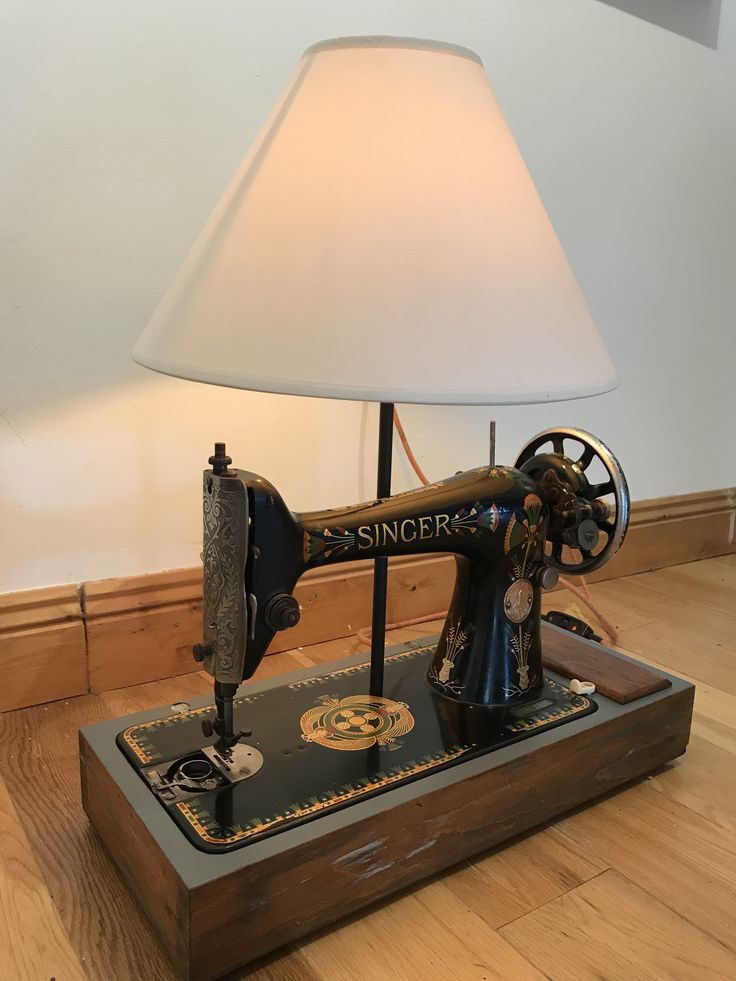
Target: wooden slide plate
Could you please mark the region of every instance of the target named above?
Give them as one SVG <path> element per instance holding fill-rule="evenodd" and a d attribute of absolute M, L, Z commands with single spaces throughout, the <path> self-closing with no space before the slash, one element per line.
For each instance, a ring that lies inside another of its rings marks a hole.
<path fill-rule="evenodd" d="M 547 631 L 543 651 L 544 668 L 554 671 L 567 679 L 576 678 L 594 683 L 599 693 L 620 704 L 624 704 L 670 686 L 671 682 L 661 672 L 639 663 L 622 661 L 621 656 L 598 645 L 592 650 L 577 643 L 578 638 L 566 631 L 556 629 Z"/>

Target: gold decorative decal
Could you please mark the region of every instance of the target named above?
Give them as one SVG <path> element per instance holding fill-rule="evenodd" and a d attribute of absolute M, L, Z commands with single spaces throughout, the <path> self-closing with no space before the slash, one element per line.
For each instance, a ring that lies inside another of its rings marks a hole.
<path fill-rule="evenodd" d="M 529 677 L 529 656 L 531 649 L 533 637 L 531 630 L 524 630 L 523 625 L 519 625 L 517 635 L 511 637 L 511 650 L 516 661 L 519 680 L 518 686 L 503 689 L 506 695 L 517 695 L 523 693 L 537 680 L 535 676 Z"/>
<path fill-rule="evenodd" d="M 339 700 L 328 696 L 321 696 L 321 705 L 304 713 L 300 721 L 303 740 L 332 749 L 347 751 L 364 750 L 376 744 L 390 749 L 397 748 L 396 738 L 411 731 L 414 726 L 414 719 L 406 704 L 378 696 L 354 695 Z"/>
<path fill-rule="evenodd" d="M 462 629 L 459 621 L 449 627 L 447 631 L 445 652 L 439 672 L 434 665 L 430 671 L 430 680 L 441 687 L 457 696 L 461 694 L 464 686 L 452 682 L 451 677 L 458 657 L 465 649 L 469 641 L 469 633 Z"/>
<path fill-rule="evenodd" d="M 128 727 L 119 736 L 140 762 L 146 764 L 158 762 L 163 759 L 159 748 L 154 745 L 152 738 L 157 730 L 174 728 L 184 725 L 194 717 L 211 718 L 215 715 L 215 705 L 209 704 L 197 709 L 191 709 L 187 712 L 171 715 L 167 715 Z M 249 695 L 239 696 L 235 704 L 250 705 L 262 699 L 264 694 L 260 692 Z"/>
<path fill-rule="evenodd" d="M 202 840 L 218 845 L 229 845 L 259 835 L 289 821 L 311 816 L 342 804 L 349 803 L 369 794 L 386 789 L 409 778 L 430 772 L 463 756 L 471 747 L 463 745 L 429 757 L 391 773 L 369 778 L 360 785 L 342 791 L 329 793 L 319 800 L 314 798 L 289 808 L 288 813 L 263 820 L 256 818 L 247 826 L 239 826 L 224 834 L 215 834 L 210 823 L 212 819 L 210 814 L 200 814 L 197 804 L 177 803 L 176 807 Z"/>
<path fill-rule="evenodd" d="M 459 533 L 475 535 L 479 532 L 495 532 L 500 524 L 500 513 L 496 504 L 476 501 L 462 506 L 454 514 L 444 513 L 408 517 L 358 526 L 355 530 L 340 526 L 304 531 L 303 552 L 305 562 L 316 561 L 325 561 L 336 555 L 344 556 L 348 550 L 353 549 L 357 552 L 396 548 L 424 540 L 455 536 Z"/>
<path fill-rule="evenodd" d="M 136 737 L 138 726 L 131 726 L 122 733 L 122 738 L 131 749 L 139 760 L 144 764 L 152 763 L 153 757 L 147 748 L 140 744 Z"/>

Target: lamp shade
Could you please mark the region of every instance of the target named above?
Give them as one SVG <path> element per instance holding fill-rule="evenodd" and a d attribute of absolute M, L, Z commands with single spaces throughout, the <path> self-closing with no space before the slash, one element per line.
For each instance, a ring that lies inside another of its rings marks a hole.
<path fill-rule="evenodd" d="M 329 40 L 307 49 L 295 74 L 200 235 L 134 350 L 135 359 L 149 368 L 194 380 L 261 391 L 377 401 L 470 404 L 524 403 L 581 397 L 613 389 L 617 377 L 578 285 L 477 56 L 464 48 L 416 39 L 370 37 Z"/>

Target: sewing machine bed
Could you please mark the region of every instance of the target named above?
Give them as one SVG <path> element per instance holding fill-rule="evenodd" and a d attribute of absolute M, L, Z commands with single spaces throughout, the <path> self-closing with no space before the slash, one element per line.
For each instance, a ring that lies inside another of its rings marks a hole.
<path fill-rule="evenodd" d="M 264 766 L 248 778 L 206 790 L 165 790 L 156 796 L 190 841 L 200 849 L 214 853 L 235 849 L 416 779 L 498 749 L 595 711 L 596 703 L 546 676 L 544 691 L 532 702 L 500 715 L 485 708 L 460 704 L 444 697 L 426 683 L 425 676 L 435 644 L 390 653 L 385 662 L 384 697 L 377 699 L 368 696 L 369 666 L 362 663 L 240 697 L 235 701 L 235 727 L 253 732 L 245 742 L 263 755 Z M 213 705 L 130 726 L 117 736 L 118 745 L 147 784 L 177 772 L 182 761 L 197 760 L 209 774 L 213 768 L 200 747 L 214 744 L 216 737 L 203 738 L 201 719 L 214 717 Z"/>
<path fill-rule="evenodd" d="M 470 718 L 461 724 L 442 698 L 435 704 L 423 689 L 424 661 L 433 638 L 390 650 L 386 669 L 386 694 L 396 706 L 339 702 L 366 692 L 364 656 L 247 685 L 241 710 L 253 744 L 278 746 L 278 757 L 267 749 L 272 765 L 236 785 L 230 802 L 189 801 L 197 825 L 181 810 L 175 821 L 141 775 L 186 748 L 203 744 L 199 720 L 210 712 L 211 698 L 193 699 L 189 715 L 172 714 L 171 707 L 93 725 L 79 732 L 83 803 L 90 820 L 168 948 L 180 976 L 188 981 L 210 981 L 443 869 L 532 828 L 652 770 L 686 751 L 692 712 L 694 686 L 594 643 L 543 623 L 543 654 L 549 682 L 543 701 L 527 718 L 492 731 Z M 589 699 L 565 694 L 568 677 L 600 678 L 599 691 Z M 358 750 L 326 748 L 330 741 L 361 746 Z"/>

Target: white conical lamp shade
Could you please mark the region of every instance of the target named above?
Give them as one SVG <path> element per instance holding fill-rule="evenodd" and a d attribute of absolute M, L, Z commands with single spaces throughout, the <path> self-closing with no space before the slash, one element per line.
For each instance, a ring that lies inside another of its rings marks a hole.
<path fill-rule="evenodd" d="M 350 38 L 324 42 L 307 50 L 293 78 L 135 347 L 135 360 L 159 371 L 199 381 L 268 392 L 401 402 L 499 404 L 576 398 L 611 390 L 617 377 L 590 313 L 477 56 L 463 48 L 412 39 Z"/>

